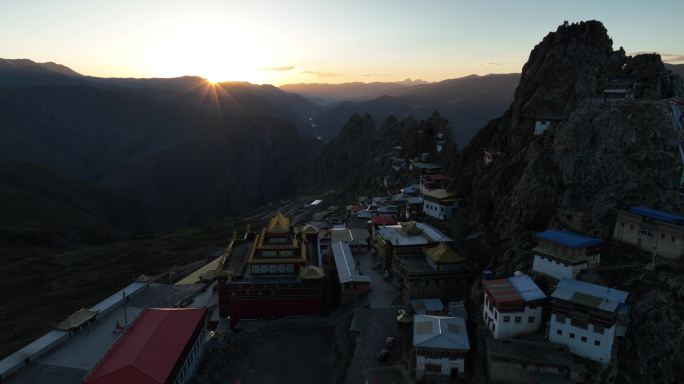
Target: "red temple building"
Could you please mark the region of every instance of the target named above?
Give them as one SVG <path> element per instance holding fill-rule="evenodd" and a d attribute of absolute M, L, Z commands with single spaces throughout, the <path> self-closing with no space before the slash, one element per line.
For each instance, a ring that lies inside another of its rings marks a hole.
<path fill-rule="evenodd" d="M 243 257 L 245 262 L 231 262 L 232 269 L 219 278 L 219 305 L 221 315 L 230 317 L 233 324 L 240 319 L 259 319 L 301 315 L 311 315 L 320 314 L 323 309 L 323 288 L 325 281 L 325 273 L 319 265 L 319 245 L 316 237 L 311 235 L 310 230 L 302 231 L 295 227 L 291 227 L 289 219 L 279 212 L 258 235 L 257 233 L 251 242 L 242 246 L 250 248 Z M 242 257 L 236 248 L 235 259 Z"/>

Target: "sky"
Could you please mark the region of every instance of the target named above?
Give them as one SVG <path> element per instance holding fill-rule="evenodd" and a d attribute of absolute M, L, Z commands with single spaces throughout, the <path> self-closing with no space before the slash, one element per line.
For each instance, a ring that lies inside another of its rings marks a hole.
<path fill-rule="evenodd" d="M 616 49 L 622 45 L 627 52 L 660 52 L 668 62 L 684 63 L 684 0 L 640 1 L 588 0 L 501 1 L 429 0 L 415 1 L 393 0 L 312 0 L 233 1 L 187 0 L 62 0 L 0 0 L 0 58 L 26 58 L 41 62 L 51 61 L 63 64 L 85 75 L 108 77 L 170 77 L 194 74 L 215 81 L 245 81 L 276 84 L 303 82 L 397 81 L 409 78 L 435 81 L 475 74 L 519 72 L 534 46 L 564 21 L 599 20 L 606 26 Z"/>

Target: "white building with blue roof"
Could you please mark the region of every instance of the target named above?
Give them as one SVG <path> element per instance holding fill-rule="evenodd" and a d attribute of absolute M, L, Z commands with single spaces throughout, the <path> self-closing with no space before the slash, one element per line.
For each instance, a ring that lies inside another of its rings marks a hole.
<path fill-rule="evenodd" d="M 680 259 L 684 254 L 684 216 L 640 206 L 635 206 L 626 211 L 620 211 L 617 218 L 613 236 L 615 240 L 629 244 L 650 252 L 655 251 L 657 255 L 669 259 Z"/>
<path fill-rule="evenodd" d="M 533 270 L 557 279 L 566 278 L 575 279 L 580 272 L 596 268 L 600 263 L 601 244 L 603 244 L 603 240 L 566 231 L 556 230 L 549 230 L 537 233 L 538 245 L 533 249 L 535 253 L 533 261 Z"/>
<path fill-rule="evenodd" d="M 442 376 L 463 377 L 465 366 L 465 355 L 470 349 L 469 339 L 464 318 L 423 315 L 416 315 L 414 319 L 413 340 L 416 356 L 416 379 L 421 380 L 426 376 Z"/>
<path fill-rule="evenodd" d="M 626 302 L 629 294 L 623 291 L 572 279 L 562 278 L 551 296 L 551 309 L 552 313 L 549 323 L 549 342 L 567 345 L 573 354 L 606 364 L 611 361 L 614 342 L 616 336 L 624 336 L 626 331 L 629 308 Z"/>

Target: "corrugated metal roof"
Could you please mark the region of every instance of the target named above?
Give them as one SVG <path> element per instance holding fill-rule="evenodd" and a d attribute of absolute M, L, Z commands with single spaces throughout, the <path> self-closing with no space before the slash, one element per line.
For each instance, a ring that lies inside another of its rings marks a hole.
<path fill-rule="evenodd" d="M 532 280 L 529 276 L 523 274 L 503 279 L 485 281 L 484 283 L 487 290 L 497 302 L 511 302 L 520 300 L 527 302 L 538 300 L 546 298 L 546 296 L 543 292 Z"/>
<path fill-rule="evenodd" d="M 355 262 L 350 248 L 345 242 L 334 242 L 332 245 L 332 251 L 339 279 L 341 283 L 352 282 L 370 282 L 370 277 L 365 275 L 360 275 L 356 269 Z"/>
<path fill-rule="evenodd" d="M 509 281 L 508 279 L 499 279 L 495 280 L 489 280 L 484 282 L 485 288 L 497 302 L 510 302 L 521 301 L 522 297 L 518 293 L 517 291 Z"/>
<path fill-rule="evenodd" d="M 666 222 L 677 225 L 684 225 L 684 216 L 657 210 L 651 208 L 640 206 L 629 208 L 631 213 L 657 220 Z"/>
<path fill-rule="evenodd" d="M 404 223 L 404 225 L 397 225 L 380 227 L 377 232 L 384 239 L 394 245 L 422 245 L 443 242 L 450 242 L 453 240 L 438 230 L 426 224 L 416 222 L 414 227 L 411 223 Z"/>
<path fill-rule="evenodd" d="M 417 314 L 425 314 L 428 312 L 441 312 L 444 310 L 444 306 L 441 300 L 436 298 L 424 298 L 422 299 L 418 299 L 410 300 L 410 304 L 411 306 Z"/>
<path fill-rule="evenodd" d="M 463 301 L 458 301 L 460 302 L 449 302 L 448 306 L 449 310 L 448 314 L 452 317 L 459 317 L 468 320 L 468 317 L 467 310 Z"/>
<path fill-rule="evenodd" d="M 414 347 L 423 348 L 446 349 L 467 351 L 470 349 L 466 326 L 464 318 L 423 315 L 415 315 L 414 320 L 413 343 Z"/>
<path fill-rule="evenodd" d="M 83 381 L 87 384 L 154 383 L 163 383 L 167 382 L 188 343 L 192 342 L 191 337 L 203 318 L 206 308 L 184 308 L 182 309 L 145 309 L 128 330 Z"/>
<path fill-rule="evenodd" d="M 334 242 L 342 242 L 340 241 L 351 242 L 353 239 L 352 233 L 349 229 L 343 228 L 344 229 L 334 228 L 330 231 L 331 235 L 331 241 Z"/>
<path fill-rule="evenodd" d="M 611 312 L 615 312 L 620 305 L 625 304 L 629 293 L 624 291 L 572 279 L 563 278 L 559 282 L 555 290 L 550 297 Z"/>
<path fill-rule="evenodd" d="M 547 231 L 536 233 L 537 238 L 557 243 L 572 248 L 581 248 L 599 245 L 603 243 L 603 240 L 570 232 L 558 230 L 547 230 Z"/>
<path fill-rule="evenodd" d="M 83 325 L 92 320 L 97 316 L 97 312 L 86 309 L 81 309 L 75 313 L 66 318 L 66 319 L 55 325 L 56 329 L 68 331 L 69 330 L 77 328 Z"/>
<path fill-rule="evenodd" d="M 524 301 L 528 302 L 547 298 L 543 292 L 534 282 L 528 275 L 522 274 L 507 278 L 513 287 L 517 290 L 518 294 L 522 297 Z"/>
<path fill-rule="evenodd" d="M 424 191 L 423 194 L 425 196 L 430 197 L 438 199 L 455 199 L 456 194 L 457 193 L 448 191 L 445 189 L 434 189 L 436 190 Z"/>

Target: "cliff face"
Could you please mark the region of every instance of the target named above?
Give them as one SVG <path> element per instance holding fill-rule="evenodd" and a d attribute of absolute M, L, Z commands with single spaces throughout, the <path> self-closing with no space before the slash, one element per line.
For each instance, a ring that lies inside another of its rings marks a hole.
<path fill-rule="evenodd" d="M 602 23 L 591 21 L 559 27 L 534 48 L 523 70 L 514 102 L 501 118 L 492 121 L 481 130 L 460 156 L 453 154 L 448 167 L 456 178 L 453 186 L 470 204 L 469 224 L 478 230 L 488 231 L 496 240 L 509 240 L 519 231 L 543 229 L 550 224 L 558 211 L 565 209 L 591 209 L 592 213 L 590 231 L 608 234 L 615 208 L 637 203 L 650 204 L 665 209 L 674 208 L 680 165 L 677 152 L 677 134 L 663 98 L 679 93 L 678 78 L 671 78 L 657 55 L 626 57 L 623 50 L 613 51 L 611 41 Z M 603 102 L 600 97 L 601 91 L 616 79 L 639 82 L 640 97 L 637 101 Z M 554 118 L 551 128 L 542 136 L 533 135 L 535 119 Z M 495 160 L 489 165 L 482 164 L 484 149 L 496 154 Z"/>
<path fill-rule="evenodd" d="M 323 187 L 333 186 L 355 191 L 378 188 L 382 188 L 382 177 L 391 167 L 392 154 L 396 154 L 392 147 L 403 146 L 399 157 L 412 158 L 422 153 L 432 153 L 436 161 L 437 149 L 435 133 L 446 128 L 449 122 L 435 111 L 428 119 L 417 121 L 411 117 L 400 119 L 390 115 L 378 128 L 370 115 L 354 114 L 344 126 L 337 137 L 327 145 L 322 155 L 315 180 Z M 449 137 L 444 152 L 455 153 L 455 146 Z"/>
<path fill-rule="evenodd" d="M 469 232 L 484 232 L 482 246 L 493 254 L 491 267 L 498 276 L 531 266 L 529 250 L 533 244 L 532 232 L 552 227 L 568 228 L 563 219 L 570 212 L 582 212 L 586 220 L 581 231 L 610 239 L 617 210 L 633 205 L 645 205 L 677 212 L 679 179 L 682 169 L 677 147 L 678 137 L 667 98 L 684 95 L 681 80 L 666 69 L 657 54 L 627 57 L 622 48 L 614 52 L 606 30 L 600 22 L 591 21 L 562 26 L 548 35 L 535 47 L 523 69 L 514 101 L 506 112 L 483 128 L 460 154 L 453 152 L 446 158 L 446 168 L 455 178 L 452 186 L 465 201 L 460 222 Z M 631 293 L 632 309 L 628 335 L 620 346 L 617 360 L 595 381 L 637 383 L 674 382 L 675 378 L 681 377 L 684 339 L 681 329 L 684 318 L 684 311 L 674 308 L 684 295 L 681 266 L 669 264 L 654 273 L 640 268 L 600 271 L 597 282 L 627 290 Z M 631 83 L 637 100 L 602 101 L 601 92 L 619 83 Z M 629 263 L 642 266 L 649 257 L 629 258 L 604 261 L 612 266 Z M 535 120 L 549 118 L 554 121 L 543 135 L 534 135 Z M 487 149 L 495 158 L 490 164 L 484 164 L 483 153 Z"/>

